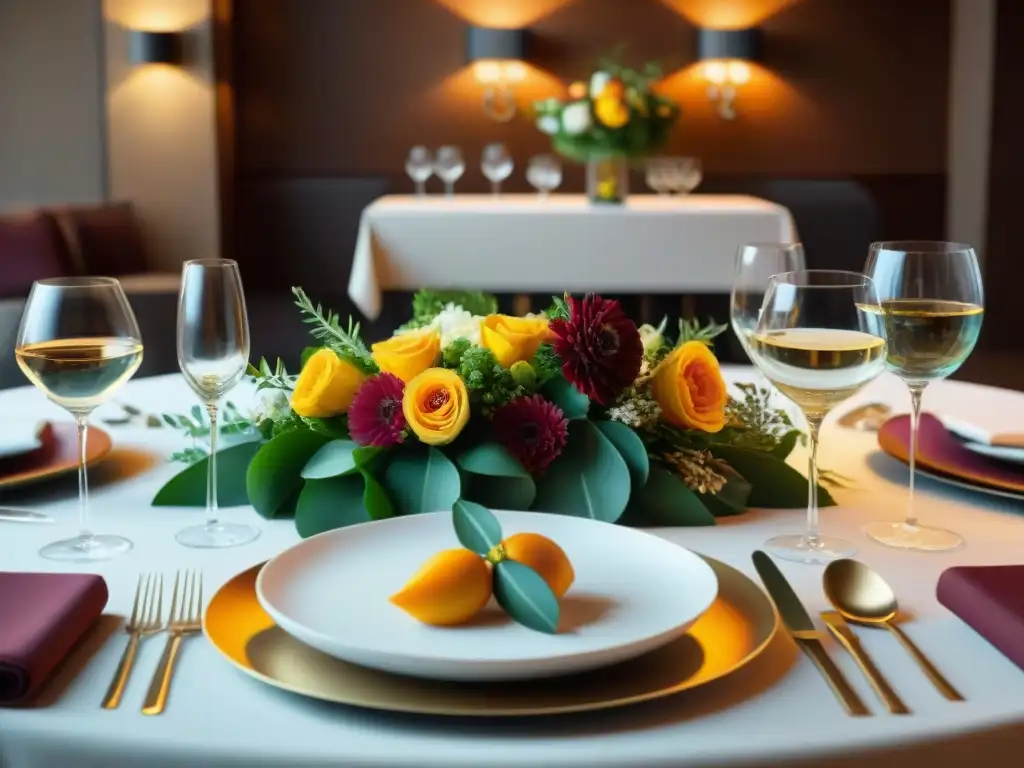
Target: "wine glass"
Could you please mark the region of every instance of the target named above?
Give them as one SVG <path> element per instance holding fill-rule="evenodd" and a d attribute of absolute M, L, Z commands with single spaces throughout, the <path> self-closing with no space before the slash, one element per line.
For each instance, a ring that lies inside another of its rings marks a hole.
<path fill-rule="evenodd" d="M 443 146 L 437 150 L 434 165 L 434 173 L 445 183 L 446 195 L 450 198 L 454 193 L 454 184 L 463 174 L 465 170 L 465 163 L 461 150 L 454 146 Z"/>
<path fill-rule="evenodd" d="M 645 164 L 645 180 L 648 187 L 654 191 L 660 196 L 669 196 L 671 189 L 669 175 L 669 167 L 667 158 L 650 158 Z"/>
<path fill-rule="evenodd" d="M 512 174 L 514 167 L 514 161 L 505 144 L 495 143 L 486 145 L 483 152 L 481 166 L 483 174 L 492 184 L 492 191 L 495 197 L 500 195 L 501 182 L 505 180 Z"/>
<path fill-rule="evenodd" d="M 668 173 L 668 181 L 669 187 L 673 192 L 686 194 L 690 193 L 699 186 L 702 180 L 702 168 L 700 159 L 695 157 L 675 157 Z"/>
<path fill-rule="evenodd" d="M 749 243 L 740 247 L 737 254 L 731 295 L 730 316 L 732 328 L 748 356 L 752 359 L 747 340 L 750 335 L 756 331 L 769 280 L 775 274 L 805 270 L 805 258 L 803 246 L 799 243 Z"/>
<path fill-rule="evenodd" d="M 810 448 L 807 529 L 803 535 L 781 535 L 766 541 L 766 549 L 780 558 L 808 563 L 822 563 L 853 555 L 857 548 L 843 539 L 820 535 L 817 498 L 817 452 L 820 427 L 828 412 L 876 378 L 886 367 L 886 343 L 879 302 L 870 277 L 857 273 L 828 270 L 808 270 L 777 274 L 769 281 L 757 329 L 748 339 L 749 354 L 767 379 L 802 411 L 810 427 Z"/>
<path fill-rule="evenodd" d="M 562 182 L 562 166 L 558 158 L 550 155 L 540 155 L 531 158 L 527 166 L 526 177 L 529 183 L 538 190 L 541 199 L 546 199 L 551 191 L 558 188 Z"/>
<path fill-rule="evenodd" d="M 417 196 L 425 196 L 425 183 L 433 173 L 434 162 L 430 150 L 423 146 L 415 146 L 410 151 L 406 161 L 405 168 L 408 175 L 415 183 Z"/>
<path fill-rule="evenodd" d="M 865 270 L 874 280 L 879 296 L 888 339 L 888 368 L 907 383 L 911 401 L 909 464 L 910 469 L 908 510 L 905 522 L 875 522 L 863 528 L 869 536 L 879 542 L 893 547 L 925 551 L 942 551 L 958 547 L 963 541 L 961 535 L 945 529 L 920 525 L 914 508 L 915 465 L 919 420 L 923 391 L 930 382 L 946 378 L 958 369 L 974 348 L 982 325 L 984 300 L 980 271 L 974 249 L 967 245 L 946 242 L 899 241 L 872 243 Z"/>
<path fill-rule="evenodd" d="M 89 415 L 96 407 L 105 401 L 136 372 L 143 358 L 143 344 L 136 320 L 119 282 L 111 277 L 69 277 L 36 281 L 33 285 L 20 323 L 15 352 L 17 363 L 28 379 L 52 401 L 69 412 L 77 422 L 79 465 L 79 532 L 77 536 L 48 544 L 39 551 L 47 559 L 78 562 L 110 559 L 131 550 L 132 542 L 123 536 L 90 533 L 86 452 Z"/>
<path fill-rule="evenodd" d="M 225 548 L 247 543 L 259 537 L 259 529 L 249 525 L 220 522 L 218 518 L 217 473 L 218 401 L 237 384 L 246 370 L 250 347 L 248 322 L 244 295 L 237 262 L 226 259 L 203 259 L 184 262 L 182 275 L 177 325 L 177 348 L 179 365 L 186 380 L 199 397 L 208 412 L 210 423 L 210 450 L 207 475 L 207 523 L 191 526 L 178 532 L 175 539 L 184 546 L 195 548 Z"/>

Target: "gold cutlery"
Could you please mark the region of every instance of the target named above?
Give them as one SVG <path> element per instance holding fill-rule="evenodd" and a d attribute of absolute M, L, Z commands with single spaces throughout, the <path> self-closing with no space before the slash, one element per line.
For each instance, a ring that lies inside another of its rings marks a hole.
<path fill-rule="evenodd" d="M 125 627 L 126 631 L 129 635 L 129 642 L 123 653 L 114 677 L 108 689 L 102 705 L 103 708 L 112 709 L 118 707 L 134 664 L 137 650 L 142 638 L 156 633 L 164 629 L 161 621 L 162 605 L 163 577 L 152 574 L 139 576 L 131 615 Z"/>
<path fill-rule="evenodd" d="M 898 604 L 894 592 L 881 576 L 858 560 L 842 559 L 830 563 L 825 570 L 823 579 L 825 592 L 830 602 L 844 618 L 855 623 L 872 626 L 882 626 L 889 630 L 912 657 L 938 690 L 950 701 L 964 701 L 963 697 L 925 656 L 911 639 L 893 622 L 898 612 Z"/>
<path fill-rule="evenodd" d="M 184 637 L 189 634 L 198 633 L 201 629 L 202 595 L 202 574 L 194 571 L 179 571 L 175 577 L 170 614 L 167 629 L 170 635 L 162 657 L 150 685 L 142 711 L 145 715 L 154 715 L 161 714 L 165 708 L 178 654 Z M 181 595 L 179 603 L 179 582 L 181 586 Z"/>
<path fill-rule="evenodd" d="M 801 649 L 813 662 L 831 687 L 834 694 L 850 715 L 863 716 L 872 714 L 826 652 L 821 641 L 822 634 L 815 628 L 809 616 L 790 585 L 769 556 L 761 551 L 754 551 L 752 558 L 756 569 L 790 634 Z"/>
<path fill-rule="evenodd" d="M 842 616 L 836 611 L 821 612 L 821 617 L 838 642 L 849 652 L 889 712 L 895 714 L 909 714 L 910 711 L 878 669 Z"/>

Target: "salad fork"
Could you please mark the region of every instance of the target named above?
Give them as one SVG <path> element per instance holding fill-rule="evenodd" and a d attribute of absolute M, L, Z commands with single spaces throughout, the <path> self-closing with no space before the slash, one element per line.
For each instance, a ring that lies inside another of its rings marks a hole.
<path fill-rule="evenodd" d="M 170 613 L 167 629 L 170 635 L 162 657 L 150 685 L 142 711 L 145 715 L 158 715 L 164 711 L 177 658 L 182 640 L 186 635 L 198 633 L 201 629 L 202 597 L 202 576 L 200 572 L 193 571 L 178 571 L 175 577 Z M 179 583 L 181 587 L 181 597 L 179 603 Z"/>
<path fill-rule="evenodd" d="M 132 612 L 125 628 L 129 636 L 129 642 L 123 653 L 116 672 L 104 699 L 102 708 L 111 709 L 118 707 L 134 664 L 138 648 L 142 638 L 159 632 L 164 628 L 161 621 L 162 607 L 163 577 L 152 574 L 140 574 L 134 599 Z"/>

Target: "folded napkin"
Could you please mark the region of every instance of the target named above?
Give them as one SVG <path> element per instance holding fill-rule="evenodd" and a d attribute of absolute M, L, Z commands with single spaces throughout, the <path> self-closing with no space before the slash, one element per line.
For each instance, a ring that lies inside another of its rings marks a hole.
<path fill-rule="evenodd" d="M 939 415 L 940 420 L 945 428 L 963 439 L 984 445 L 999 447 L 1024 448 L 1024 424 L 1020 424 L 1015 414 L 1004 413 L 987 417 L 977 416 L 969 420 L 948 415 Z"/>
<path fill-rule="evenodd" d="M 102 612 L 108 599 L 108 589 L 102 577 L 96 575 L 16 572 L 0 572 L 0 704 L 10 704 L 29 697 L 46 679 L 54 668 L 78 642 Z"/>
<path fill-rule="evenodd" d="M 966 566 L 948 568 L 940 577 L 937 587 L 937 599 L 1018 666 L 1024 669 L 1024 565 Z"/>

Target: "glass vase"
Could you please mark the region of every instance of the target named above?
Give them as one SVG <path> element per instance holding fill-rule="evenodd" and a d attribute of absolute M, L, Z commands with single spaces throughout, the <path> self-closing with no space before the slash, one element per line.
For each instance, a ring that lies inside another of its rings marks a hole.
<path fill-rule="evenodd" d="M 625 204 L 629 191 L 629 165 L 627 157 L 617 156 L 607 156 L 590 159 L 587 164 L 587 194 L 590 202 L 596 204 Z"/>

